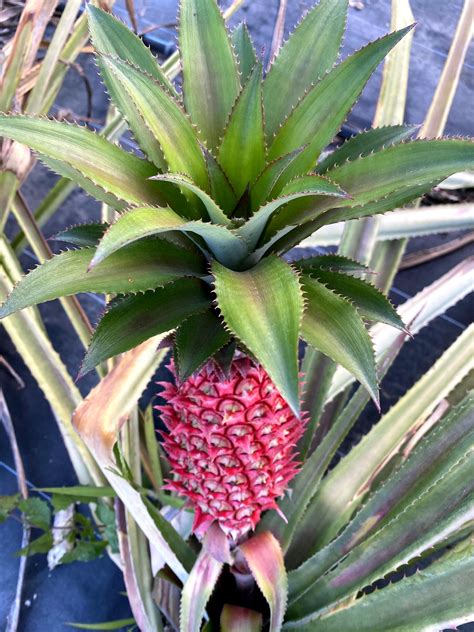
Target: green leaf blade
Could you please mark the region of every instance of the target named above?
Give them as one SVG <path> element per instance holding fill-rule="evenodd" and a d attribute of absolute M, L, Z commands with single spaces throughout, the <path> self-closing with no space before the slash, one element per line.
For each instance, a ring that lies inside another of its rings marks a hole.
<path fill-rule="evenodd" d="M 257 62 L 257 57 L 255 51 L 254 46 L 245 23 L 241 22 L 232 32 L 231 36 L 232 42 L 237 58 L 241 75 L 245 82 Z"/>
<path fill-rule="evenodd" d="M 220 10 L 214 0 L 182 0 L 180 8 L 180 20 L 179 37 L 183 74 L 183 90 L 186 109 L 202 134 L 202 140 L 207 141 L 209 148 L 213 150 L 217 147 L 228 116 L 240 90 L 240 83 L 236 61 Z"/>
<path fill-rule="evenodd" d="M 87 8 L 88 21 L 91 40 L 96 51 L 100 55 L 105 55 L 118 58 L 136 67 L 157 81 L 172 94 L 176 95 L 174 88 L 161 70 L 159 65 L 148 48 L 144 44 L 126 25 L 112 15 L 88 3 Z M 98 57 L 101 72 L 109 94 L 119 110 L 123 115 L 141 149 L 158 168 L 166 168 L 166 163 L 160 146 L 156 139 L 150 133 L 134 103 L 130 99 L 115 74 Z"/>
<path fill-rule="evenodd" d="M 276 135 L 269 151 L 269 158 L 273 159 L 291 151 L 308 142 L 307 147 L 292 165 L 294 175 L 305 173 L 315 166 L 319 154 L 332 139 L 354 104 L 366 83 L 377 66 L 391 49 L 412 27 L 409 27 L 388 35 L 369 44 L 340 64 L 311 89 L 296 107 Z"/>
<path fill-rule="evenodd" d="M 353 160 L 392 145 L 397 144 L 410 138 L 416 130 L 418 126 L 410 125 L 394 125 L 374 128 L 364 131 L 349 139 L 317 165 L 316 172 L 322 174 L 338 165 L 342 165 L 346 160 Z"/>
<path fill-rule="evenodd" d="M 217 258 L 229 263 L 229 265 L 236 264 L 247 254 L 247 244 L 236 234 L 224 227 L 208 223 L 193 221 L 188 222 L 182 218 L 170 209 L 151 207 L 141 207 L 122 214 L 104 235 L 98 246 L 90 265 L 90 269 L 93 269 L 113 254 L 128 245 L 144 238 L 176 231 L 198 235 L 203 238 L 208 247 Z"/>
<path fill-rule="evenodd" d="M 295 413 L 299 416 L 298 370 L 297 353 L 300 323 L 303 310 L 303 300 L 297 276 L 288 264 L 276 258 L 268 258 L 246 272 L 234 272 L 217 263 L 213 264 L 212 271 L 215 277 L 215 288 L 218 307 L 222 314 L 226 325 L 237 338 L 251 351 L 266 370 L 274 383 Z"/>
<path fill-rule="evenodd" d="M 279 209 L 283 208 L 278 217 L 277 222 L 279 226 L 284 227 L 297 221 L 295 214 L 299 211 L 289 203 L 301 200 L 305 203 L 310 203 L 312 197 L 317 199 L 327 197 L 346 198 L 347 194 L 336 185 L 321 176 L 311 175 L 295 179 L 288 183 L 281 192 L 281 196 L 267 203 L 256 211 L 252 217 L 242 226 L 238 229 L 238 233 L 248 242 L 250 251 L 255 248 L 265 229 Z"/>
<path fill-rule="evenodd" d="M 326 174 L 330 179 L 349 191 L 354 198 L 354 204 L 368 204 L 398 191 L 425 183 L 430 185 L 434 182 L 440 181 L 455 172 L 474 167 L 474 142 L 460 139 L 443 139 L 439 140 L 418 140 L 397 145 L 387 148 L 332 169 Z"/>
<path fill-rule="evenodd" d="M 302 326 L 302 335 L 308 343 L 351 372 L 367 389 L 374 401 L 378 406 L 378 390 L 373 347 L 368 333 L 362 321 L 353 306 L 347 301 L 314 279 L 304 275 L 301 280 L 306 299 L 306 308 Z"/>
<path fill-rule="evenodd" d="M 310 85 L 324 75 L 335 63 L 340 48 L 345 26 L 348 0 L 321 0 L 318 4 L 308 12 L 279 52 L 268 71 L 264 84 L 264 102 L 267 138 L 271 139 L 287 116 Z"/>
<path fill-rule="evenodd" d="M 117 199 L 133 204 L 147 203 L 156 204 L 161 201 L 160 186 L 148 179 L 156 174 L 157 170 L 155 166 L 128 153 L 84 127 L 69 125 L 46 119 L 38 119 L 0 114 L 0 134 L 24 144 L 60 165 L 65 164 L 67 172 L 63 172 L 58 169 L 59 173 L 74 180 L 73 171 L 79 172 L 81 176 Z M 90 160 L 91 152 L 94 156 L 94 161 Z"/>
<path fill-rule="evenodd" d="M 203 260 L 196 259 L 193 253 L 182 249 L 171 243 L 160 240 L 158 241 L 144 241 L 138 244 L 134 244 L 113 254 L 99 267 L 88 271 L 95 250 L 89 248 L 67 251 L 55 256 L 26 275 L 14 289 L 0 309 L 0 319 L 26 307 L 58 298 L 83 292 L 123 294 L 150 290 L 185 276 L 200 276 L 206 273 Z"/>
<path fill-rule="evenodd" d="M 150 291 L 143 294 L 113 301 L 98 325 L 92 337 L 91 342 L 80 371 L 80 376 L 84 375 L 102 361 L 136 347 L 147 339 L 175 328 L 184 320 L 193 314 L 208 308 L 210 302 L 199 282 L 193 279 L 181 279 L 154 291 Z M 165 304 L 167 309 L 162 309 Z"/>
<path fill-rule="evenodd" d="M 100 65 L 111 71 L 120 83 L 123 91 L 128 97 L 143 119 L 144 125 L 159 143 L 167 164 L 170 170 L 183 173 L 190 176 L 201 188 L 207 189 L 208 183 L 207 171 L 204 158 L 192 125 L 184 112 L 175 100 L 161 85 L 150 77 L 123 61 L 103 56 L 100 60 Z"/>
<path fill-rule="evenodd" d="M 265 146 L 263 122 L 262 95 L 262 64 L 257 64 L 254 68 L 247 83 L 242 90 L 235 104 L 225 130 L 219 150 L 219 161 L 239 199 L 247 188 L 257 177 L 265 165 Z"/>
<path fill-rule="evenodd" d="M 311 275 L 330 289 L 352 302 L 358 310 L 362 317 L 378 322 L 382 322 L 397 328 L 403 331 L 407 330 L 402 320 L 388 299 L 374 286 L 358 278 L 337 272 L 325 270 L 318 270 Z"/>
<path fill-rule="evenodd" d="M 192 316 L 183 323 L 176 332 L 175 345 L 175 359 L 177 366 L 179 379 L 184 381 L 196 371 L 212 356 L 229 342 L 230 336 L 223 326 L 221 322 L 213 312 L 209 310 Z"/>
<path fill-rule="evenodd" d="M 360 628 L 367 632 L 378 632 L 386 626 L 387 620 L 400 631 L 445 629 L 469 622 L 472 618 L 472 604 L 465 587 L 474 583 L 474 553 L 472 543 L 462 541 L 453 551 L 448 553 L 432 565 L 401 581 L 353 601 L 345 607 L 305 625 L 299 623 L 294 626 L 287 625 L 283 629 L 296 629 L 302 632 L 309 632 L 313 630 L 320 632 L 359 632 Z"/>

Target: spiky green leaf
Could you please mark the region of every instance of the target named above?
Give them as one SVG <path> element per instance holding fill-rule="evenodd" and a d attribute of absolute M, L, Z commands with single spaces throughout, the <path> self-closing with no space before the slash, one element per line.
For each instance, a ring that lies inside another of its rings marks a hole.
<path fill-rule="evenodd" d="M 196 279 L 180 279 L 154 291 L 113 301 L 99 323 L 92 337 L 90 345 L 81 368 L 81 375 L 85 374 L 99 363 L 107 359 L 134 348 L 146 340 L 176 327 L 185 319 L 193 314 L 206 309 L 209 305 L 210 301 L 201 284 Z"/>
<path fill-rule="evenodd" d="M 85 179 L 93 184 L 93 192 L 99 187 L 116 198 L 132 204 L 148 203 L 152 204 L 159 203 L 161 199 L 159 183 L 148 180 L 158 171 L 154 165 L 129 153 L 84 127 L 70 125 L 51 120 L 29 118 L 21 116 L 11 116 L 0 114 L 0 135 L 25 144 L 35 151 L 53 160 L 59 173 L 74 180 L 74 171 L 79 173 L 82 178 L 78 183 L 83 187 Z M 64 163 L 66 170 L 61 170 Z"/>
<path fill-rule="evenodd" d="M 227 327 L 250 351 L 265 368 L 274 383 L 295 413 L 299 414 L 298 376 L 297 353 L 299 331 L 303 308 L 303 300 L 298 278 L 289 265 L 277 258 L 269 257 L 250 270 L 243 272 L 234 272 L 215 262 L 211 268 L 215 278 L 217 305 L 223 316 Z"/>
<path fill-rule="evenodd" d="M 73 226 L 58 233 L 51 238 L 56 241 L 65 242 L 80 247 L 95 247 L 102 237 L 107 228 L 107 224 L 103 223 L 98 223 L 96 224 L 85 224 Z"/>
<path fill-rule="evenodd" d="M 345 26 L 347 9 L 347 0 L 321 0 L 316 6 L 309 11 L 284 45 L 270 68 L 264 83 L 264 101 L 267 139 L 271 139 L 292 108 L 305 93 L 308 87 L 322 77 L 335 63 L 340 48 Z"/>
<path fill-rule="evenodd" d="M 240 83 L 237 64 L 220 10 L 214 0 L 182 0 L 180 7 L 180 20 L 179 37 L 183 75 L 183 90 L 186 109 L 202 134 L 202 139 L 207 141 L 210 149 L 215 149 L 218 145 L 228 116 L 240 90 Z"/>
<path fill-rule="evenodd" d="M 293 601 L 309 589 L 312 584 L 352 549 L 393 518 L 400 510 L 405 508 L 436 481 L 441 471 L 450 469 L 468 450 L 472 443 L 474 428 L 474 395 L 470 394 L 420 442 L 399 469 L 370 497 L 368 501 L 348 524 L 338 537 L 290 574 L 290 600 Z"/>
<path fill-rule="evenodd" d="M 300 270 L 310 273 L 316 270 L 327 270 L 348 273 L 356 272 L 369 273 L 371 272 L 365 265 L 347 257 L 340 255 L 330 253 L 332 254 L 318 255 L 308 257 L 293 261 L 294 264 L 297 265 Z"/>
<path fill-rule="evenodd" d="M 276 199 L 269 202 L 257 210 L 254 214 L 243 226 L 238 229 L 238 233 L 248 242 L 250 250 L 254 249 L 263 233 L 267 224 L 281 207 L 287 205 L 292 202 L 304 198 L 315 198 L 317 199 L 326 197 L 345 198 L 347 197 L 346 193 L 336 185 L 323 177 L 316 175 L 310 175 L 294 179 L 286 185 L 281 192 L 281 196 Z M 283 226 L 289 223 L 293 224 L 293 217 L 295 210 L 293 207 L 287 206 L 280 212 L 279 219 L 279 223 Z M 289 214 L 290 220 L 286 219 Z"/>
<path fill-rule="evenodd" d="M 269 151 L 269 158 L 274 159 L 289 152 L 306 143 L 309 145 L 294 162 L 291 168 L 294 175 L 305 173 L 315 166 L 317 158 L 324 147 L 331 141 L 361 92 L 367 81 L 377 66 L 391 49 L 411 28 L 406 28 L 388 35 L 369 44 L 337 66 L 312 88 L 298 104 L 276 135 Z"/>
<path fill-rule="evenodd" d="M 97 53 L 110 56 L 117 57 L 135 66 L 158 81 L 171 92 L 175 93 L 173 86 L 161 69 L 159 64 L 149 49 L 136 34 L 122 22 L 110 13 L 102 10 L 92 4 L 86 4 L 88 23 L 92 42 Z"/>
<path fill-rule="evenodd" d="M 338 165 L 341 165 L 348 160 L 353 160 L 392 145 L 399 143 L 413 135 L 418 126 L 400 125 L 394 125 L 375 128 L 364 131 L 349 139 L 340 147 L 331 153 L 317 165 L 316 172 L 322 174 Z"/>
<path fill-rule="evenodd" d="M 234 106 L 219 148 L 219 161 L 224 171 L 228 177 L 237 197 L 241 197 L 245 190 L 257 177 L 265 165 L 265 147 L 262 102 L 262 67 L 261 63 L 255 66 L 249 79 L 239 96 Z"/>
<path fill-rule="evenodd" d="M 231 35 L 232 42 L 237 58 L 241 75 L 245 82 L 249 76 L 251 71 L 257 62 L 257 57 L 255 51 L 254 46 L 245 23 L 241 22 L 233 31 Z"/>
<path fill-rule="evenodd" d="M 154 177 L 154 179 L 164 182 L 173 183 L 178 185 L 184 189 L 193 193 L 201 200 L 205 207 L 209 216 L 209 218 L 213 223 L 225 226 L 230 224 L 230 220 L 220 207 L 216 203 L 213 198 L 198 186 L 192 179 L 180 174 L 173 174 L 161 174 Z"/>
<path fill-rule="evenodd" d="M 218 318 L 212 310 L 207 311 L 190 317 L 177 329 L 175 341 L 176 352 L 175 357 L 179 379 L 186 380 L 210 358 L 229 342 L 230 336 Z"/>
<path fill-rule="evenodd" d="M 197 185 L 204 189 L 208 188 L 208 177 L 204 157 L 196 137 L 193 126 L 180 106 L 161 84 L 124 61 L 103 56 L 100 60 L 100 65 L 113 73 L 122 86 L 123 98 L 127 95 L 143 119 L 144 124 L 159 143 L 168 166 L 170 170 L 183 173 L 191 177 Z"/>
<path fill-rule="evenodd" d="M 474 142 L 460 139 L 444 139 L 440 140 L 419 140 L 389 147 L 327 171 L 327 177 L 349 192 L 354 198 L 352 205 L 364 205 L 378 200 L 393 193 L 416 185 L 429 184 L 439 181 L 451 174 L 466 168 L 474 167 Z"/>
<path fill-rule="evenodd" d="M 448 470 L 439 472 L 436 482 L 424 490 L 414 502 L 402 510 L 381 529 L 353 548 L 343 560 L 317 580 L 304 595 L 294 602 L 287 612 L 288 619 L 295 621 L 310 620 L 317 617 L 316 612 L 324 607 L 334 605 L 342 599 L 349 596 L 436 545 L 441 543 L 452 534 L 472 523 L 472 505 L 474 498 L 474 479 L 470 474 L 472 470 L 472 445 L 470 451 Z"/>
<path fill-rule="evenodd" d="M 159 65 L 149 50 L 137 36 L 123 23 L 110 14 L 88 3 L 87 7 L 89 28 L 92 42 L 97 53 L 119 58 L 133 65 L 149 75 L 174 95 L 174 88 L 161 70 Z M 155 137 L 151 134 L 135 104 L 129 97 L 116 75 L 99 58 L 99 66 L 109 94 L 119 110 L 125 118 L 133 134 L 141 149 L 154 164 L 161 168 L 166 168 L 166 163 L 159 143 Z"/>
<path fill-rule="evenodd" d="M 338 294 L 348 299 L 358 310 L 361 316 L 369 320 L 382 322 L 402 330 L 406 331 L 405 325 L 388 299 L 374 286 L 356 277 L 328 270 L 318 269 L 310 275 Z"/>
<path fill-rule="evenodd" d="M 237 197 L 227 177 L 213 155 L 209 152 L 205 150 L 205 156 L 210 186 L 211 197 L 222 210 L 229 216 L 236 206 L 237 204 Z"/>
<path fill-rule="evenodd" d="M 362 321 L 354 307 L 345 299 L 338 295 L 318 281 L 305 276 L 302 280 L 302 285 L 306 300 L 306 306 L 302 326 L 302 335 L 309 344 L 340 364 L 354 375 L 366 388 L 376 403 L 378 403 L 378 392 L 374 353 L 370 337 Z"/>
<path fill-rule="evenodd" d="M 289 553 L 293 563 L 302 563 L 309 552 L 313 553 L 332 540 L 346 524 L 360 506 L 374 483 L 377 476 L 380 483 L 384 464 L 413 433 L 418 426 L 421 419 L 427 419 L 438 404 L 473 367 L 472 355 L 468 342 L 474 328 L 469 327 L 443 355 L 438 361 L 382 418 L 371 430 L 327 476 L 322 482 L 305 515 L 298 525 L 294 541 L 304 542 L 304 547 L 293 547 Z M 427 313 L 426 293 L 422 295 L 424 299 L 412 314 L 413 319 L 422 310 Z M 318 532 L 314 531 L 314 520 L 317 515 L 319 522 Z M 411 326 L 416 332 L 420 326 L 415 320 Z"/>
<path fill-rule="evenodd" d="M 64 296 L 85 292 L 121 294 L 146 291 L 186 276 L 201 276 L 205 274 L 205 263 L 203 259 L 196 258 L 195 254 L 163 240 L 147 240 L 127 247 L 113 254 L 100 267 L 87 271 L 95 250 L 89 248 L 67 251 L 53 257 L 27 274 L 13 290 L 0 309 L 0 319 L 26 307 Z"/>
<path fill-rule="evenodd" d="M 246 244 L 239 236 L 222 226 L 195 221 L 188 222 L 182 218 L 170 209 L 150 207 L 141 207 L 123 214 L 112 224 L 104 235 L 98 246 L 91 263 L 92 269 L 112 254 L 129 244 L 147 237 L 175 231 L 198 235 L 203 238 L 208 247 L 217 258 L 231 265 L 238 263 L 247 252 Z"/>
<path fill-rule="evenodd" d="M 446 629 L 471 621 L 473 616 L 472 600 L 466 587 L 474 583 L 474 548 L 471 541 L 460 543 L 453 551 L 446 554 L 432 565 L 403 580 L 376 591 L 357 600 L 353 600 L 343 608 L 334 611 L 306 625 L 297 624 L 296 628 L 301 632 L 358 632 L 362 629 L 366 632 L 379 632 L 387 627 L 387 622 L 394 629 L 404 632 L 423 630 L 428 631 Z"/>
<path fill-rule="evenodd" d="M 275 198 L 274 191 L 274 186 L 278 180 L 283 183 L 282 187 L 287 184 L 283 175 L 296 157 L 300 154 L 304 147 L 302 147 L 269 163 L 251 186 L 250 190 L 251 206 L 251 210 L 254 212 L 269 199 Z"/>

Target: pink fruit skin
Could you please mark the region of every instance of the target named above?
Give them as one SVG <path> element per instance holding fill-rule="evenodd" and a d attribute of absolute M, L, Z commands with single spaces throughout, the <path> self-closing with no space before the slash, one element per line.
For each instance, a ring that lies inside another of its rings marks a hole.
<path fill-rule="evenodd" d="M 277 508 L 275 500 L 284 493 L 288 483 L 299 470 L 295 447 L 304 430 L 304 422 L 294 415 L 271 381 L 266 371 L 247 357 L 243 356 L 234 359 L 227 377 L 211 360 L 198 372 L 182 383 L 161 383 L 165 390 L 160 394 L 166 401 L 166 405 L 157 407 L 169 432 L 163 433 L 164 445 L 175 478 L 167 482 L 166 488 L 186 497 L 195 512 L 193 531 L 201 536 L 215 520 L 228 536 L 236 540 L 255 528 L 263 511 Z M 175 374 L 172 362 L 169 369 Z"/>

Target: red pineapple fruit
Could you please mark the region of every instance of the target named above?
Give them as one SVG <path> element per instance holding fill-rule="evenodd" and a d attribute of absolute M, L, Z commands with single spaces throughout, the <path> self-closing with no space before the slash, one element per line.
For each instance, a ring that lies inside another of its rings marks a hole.
<path fill-rule="evenodd" d="M 244 355 L 233 360 L 228 376 L 223 380 L 222 372 L 213 361 L 208 362 L 201 370 L 182 383 L 178 382 L 173 362 L 169 367 L 175 376 L 176 383 L 162 383 L 164 390 L 161 395 L 168 403 L 158 407 L 169 433 L 164 433 L 164 444 L 175 478 L 167 482 L 167 488 L 187 498 L 195 511 L 193 531 L 200 536 L 216 520 L 226 534 L 236 540 L 255 527 L 263 511 L 277 508 L 275 500 L 283 494 L 289 482 L 298 470 L 295 447 L 304 427 L 303 422 L 295 416 L 270 379 L 266 371 Z"/>

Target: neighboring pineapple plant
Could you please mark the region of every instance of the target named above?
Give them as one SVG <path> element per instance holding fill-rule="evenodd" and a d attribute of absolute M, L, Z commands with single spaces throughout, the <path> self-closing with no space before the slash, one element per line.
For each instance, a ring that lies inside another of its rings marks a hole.
<path fill-rule="evenodd" d="M 347 369 L 363 385 L 378 406 L 378 375 L 366 321 L 379 321 L 407 331 L 407 327 L 384 295 L 362 277 L 369 272 L 363 264 L 336 254 L 288 260 L 284 256 L 308 236 L 327 224 L 381 214 L 415 200 L 451 174 L 474 167 L 474 143 L 461 139 L 409 140 L 414 128 L 400 125 L 365 131 L 326 158 L 320 156 L 340 128 L 374 70 L 411 27 L 384 36 L 336 65 L 345 23 L 348 0 L 322 0 L 302 20 L 265 74 L 244 25 L 229 35 L 215 0 L 181 0 L 179 38 L 184 85 L 180 96 L 146 47 L 121 22 L 92 5 L 88 5 L 90 31 L 102 76 L 114 104 L 123 115 L 145 157 L 134 156 L 85 128 L 43 119 L 0 114 L 0 135 L 30 146 L 45 164 L 118 212 L 114 223 L 74 226 L 56 237 L 79 248 L 61 253 L 32 271 L 16 286 L 0 310 L 1 318 L 41 302 L 86 291 L 114 295 L 94 333 L 80 375 L 157 335 L 172 331 L 174 384 L 167 384 L 162 394 L 167 403 L 159 408 L 168 431 L 163 441 L 173 473 L 165 488 L 186 497 L 195 513 L 193 530 L 203 541 L 203 552 L 183 592 L 182 630 L 199 630 L 203 610 L 223 565 L 235 550 L 235 576 L 254 575 L 271 608 L 271 630 L 281 628 L 286 590 L 280 546 L 268 530 L 251 537 L 264 511 L 276 509 L 287 519 L 276 503 L 298 470 L 297 444 L 305 428 L 300 399 L 298 348 L 301 340 Z M 289 620 L 299 629 L 311 618 L 311 604 L 298 590 L 299 581 L 306 592 L 318 575 L 303 568 L 294 580 Z M 232 606 L 222 614 L 222 630 L 260 629 L 252 613 Z M 205 583 L 198 607 L 195 602 L 199 582 Z M 318 609 L 325 606 L 323 585 Z M 323 574 L 332 564 L 321 563 Z M 273 581 L 277 598 L 271 599 Z M 274 518 L 267 518 L 273 532 Z"/>

